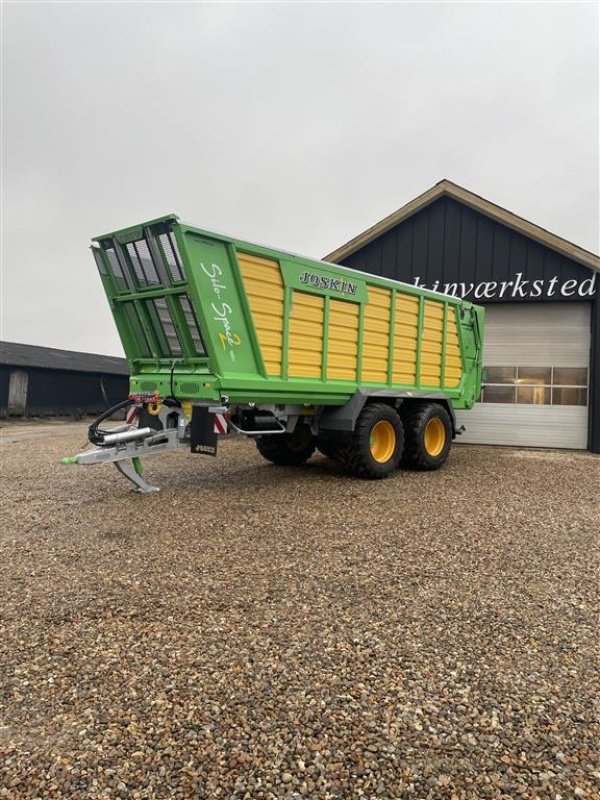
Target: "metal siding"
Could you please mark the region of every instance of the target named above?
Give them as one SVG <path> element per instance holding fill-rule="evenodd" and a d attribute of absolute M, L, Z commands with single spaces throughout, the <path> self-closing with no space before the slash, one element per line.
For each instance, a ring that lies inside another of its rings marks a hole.
<path fill-rule="evenodd" d="M 590 344 L 590 304 L 548 304 L 541 305 L 518 304 L 489 306 L 486 311 L 484 346 L 484 366 L 551 366 L 584 367 L 589 366 Z"/>
<path fill-rule="evenodd" d="M 444 258 L 444 240 L 445 218 L 445 210 L 444 206 L 434 206 L 429 217 L 429 229 L 437 233 L 437 235 L 429 236 L 427 265 L 428 281 L 432 282 L 438 279 L 443 280 Z"/>
<path fill-rule="evenodd" d="M 461 216 L 459 204 L 450 204 L 444 203 L 443 205 L 445 212 L 445 229 L 443 233 L 444 249 L 445 254 L 444 263 L 444 283 L 451 282 L 457 280 L 457 268 L 460 263 L 461 233 L 460 220 Z M 434 232 L 439 235 L 439 231 Z"/>
<path fill-rule="evenodd" d="M 127 376 L 79 372 L 68 370 L 47 370 L 39 368 L 26 369 L 28 376 L 28 387 L 27 406 L 25 412 L 26 416 L 51 416 L 96 415 L 126 398 L 129 391 L 129 380 Z M 0 417 L 7 414 L 6 403 L 0 403 Z M 5 373 L 3 368 L 2 373 L 2 383 L 4 383 Z M 6 369 L 6 377 L 10 373 L 10 369 Z"/>
<path fill-rule="evenodd" d="M 349 256 L 347 262 L 345 262 L 346 266 L 354 269 L 361 270 L 362 258 L 360 254 L 356 255 L 354 254 Z M 365 268 L 363 271 L 367 271 Z"/>
<path fill-rule="evenodd" d="M 512 281 L 517 272 L 522 272 L 525 280 L 558 278 L 558 285 L 569 279 L 581 280 L 592 275 L 589 269 L 532 241 L 525 236 L 449 197 L 442 197 L 397 225 L 382 237 L 369 243 L 340 262 L 345 266 L 411 283 L 418 277 L 430 288 L 437 280 L 442 284 L 459 282 L 475 284 L 486 281 Z M 551 298 L 543 295 L 526 299 L 530 303 L 546 302 L 550 299 L 554 302 L 590 301 L 590 297 L 570 298 L 554 294 Z M 512 301 L 508 290 L 503 297 L 485 299 L 487 305 Z M 465 297 L 469 300 L 475 300 L 472 293 Z M 381 246 L 384 238 L 387 243 L 384 251 Z M 395 249 L 391 243 L 392 236 L 395 240 Z"/>
<path fill-rule="evenodd" d="M 495 230 L 493 221 L 483 216 L 479 215 L 477 219 L 476 265 L 477 272 L 491 273 L 493 268 L 493 260 L 495 241 Z"/>
<path fill-rule="evenodd" d="M 401 226 L 389 232 L 396 237 L 396 259 L 395 263 L 383 263 L 383 274 L 396 280 L 409 281 L 413 274 L 412 248 L 413 230 L 413 226 Z M 354 267 L 360 269 L 360 251 L 355 254 L 357 256 Z"/>
<path fill-rule="evenodd" d="M 510 246 L 510 262 L 511 268 L 509 273 L 505 277 L 507 281 L 514 277 L 515 272 L 521 272 L 528 276 L 527 263 L 527 241 L 524 236 L 519 236 L 512 235 L 509 240 Z"/>
<path fill-rule="evenodd" d="M 465 272 L 470 276 L 475 273 L 476 267 L 477 245 L 477 215 L 470 209 L 462 207 L 460 214 L 460 258 L 459 267 L 461 271 Z"/>
<path fill-rule="evenodd" d="M 397 261 L 397 238 L 392 232 L 381 237 L 381 265 L 392 264 L 394 272 L 395 272 Z"/>
<path fill-rule="evenodd" d="M 98 376 L 82 373 L 68 373 L 60 371 L 32 370 L 28 371 L 30 376 L 27 413 L 33 415 L 46 415 L 66 413 L 77 411 L 85 412 L 89 408 L 93 406 L 95 400 L 101 400 L 101 395 Z M 100 405 L 104 407 L 102 400 Z"/>
<path fill-rule="evenodd" d="M 510 271 L 510 233 L 509 229 L 503 226 L 497 226 L 495 229 L 493 253 L 492 266 L 490 273 L 490 279 L 498 281 L 506 277 Z"/>
<path fill-rule="evenodd" d="M 104 393 L 101 392 L 105 405 L 111 407 L 125 399 L 129 393 L 129 381 L 128 377 L 114 375 L 100 375 L 99 377 L 104 387 Z"/>
<path fill-rule="evenodd" d="M 412 264 L 412 268 L 413 274 L 420 274 L 429 284 L 428 263 L 428 249 L 430 232 L 429 225 L 430 213 L 425 214 L 419 214 L 415 216 L 413 231 Z"/>
<path fill-rule="evenodd" d="M 485 366 L 588 367 L 590 359 L 590 304 L 548 304 L 542 306 L 535 304 L 498 305 L 487 308 L 483 362 Z M 466 427 L 466 432 L 457 440 L 463 443 L 500 444 L 506 445 L 582 449 L 587 448 L 589 408 L 582 406 L 558 406 L 479 403 L 471 411 L 457 411 L 457 423 Z"/>
<path fill-rule="evenodd" d="M 527 252 L 526 256 L 527 260 L 527 274 L 541 275 L 547 277 L 545 269 L 545 257 L 544 248 L 534 241 L 527 241 Z"/>
<path fill-rule="evenodd" d="M 8 394 L 10 378 L 11 368 L 5 364 L 0 364 L 0 417 L 6 416 L 8 404 Z"/>
<path fill-rule="evenodd" d="M 366 255 L 367 261 L 367 267 L 366 271 L 374 275 L 381 275 L 381 262 L 380 243 L 376 242 L 374 247 L 370 249 Z"/>
<path fill-rule="evenodd" d="M 546 250 L 544 254 L 544 277 L 547 279 L 559 272 L 562 265 L 562 257 L 558 254 L 550 250 Z"/>
<path fill-rule="evenodd" d="M 466 432 L 456 439 L 460 443 L 503 445 L 530 447 L 552 447 L 574 449 L 587 449 L 587 437 L 588 408 L 575 406 L 540 406 L 489 404 L 477 404 L 471 411 L 456 411 L 457 423 L 466 427 Z"/>

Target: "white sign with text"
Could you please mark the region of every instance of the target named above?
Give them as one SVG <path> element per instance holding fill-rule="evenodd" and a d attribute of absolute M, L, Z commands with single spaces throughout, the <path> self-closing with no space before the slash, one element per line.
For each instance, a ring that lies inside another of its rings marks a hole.
<path fill-rule="evenodd" d="M 449 282 L 435 281 L 431 286 L 424 283 L 420 276 L 414 277 L 413 282 L 416 287 L 440 292 L 464 299 L 473 300 L 493 300 L 497 299 L 512 300 L 521 300 L 536 299 L 541 297 L 550 299 L 573 298 L 594 298 L 596 290 L 597 273 L 583 280 L 573 279 L 560 280 L 557 276 L 547 279 L 523 279 L 523 272 L 517 272 L 513 280 L 472 282 Z"/>

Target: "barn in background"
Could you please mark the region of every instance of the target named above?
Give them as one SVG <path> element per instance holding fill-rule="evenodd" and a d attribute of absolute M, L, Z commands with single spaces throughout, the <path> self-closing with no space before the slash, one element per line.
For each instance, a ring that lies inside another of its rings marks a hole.
<path fill-rule="evenodd" d="M 484 361 L 487 375 L 480 402 L 474 410 L 457 414 L 467 430 L 460 441 L 476 443 L 600 450 L 600 259 L 595 255 L 445 179 L 411 202 L 329 254 L 324 260 L 456 296 L 486 306 Z"/>
<path fill-rule="evenodd" d="M 129 372 L 126 360 L 122 358 L 69 351 L 17 343 L 0 342 L 0 416 L 73 416 L 96 415 L 127 397 Z"/>

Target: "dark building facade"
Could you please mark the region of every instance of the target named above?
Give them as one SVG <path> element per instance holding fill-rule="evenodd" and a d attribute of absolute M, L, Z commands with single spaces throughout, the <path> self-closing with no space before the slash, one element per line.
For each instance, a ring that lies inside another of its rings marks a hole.
<path fill-rule="evenodd" d="M 486 306 L 486 337 L 484 354 L 487 376 L 481 400 L 475 409 L 460 416 L 468 430 L 462 440 L 481 443 L 576 448 L 600 452 L 600 258 L 448 181 L 444 181 L 324 258 L 324 260 L 461 297 Z"/>
<path fill-rule="evenodd" d="M 0 341 L 0 416 L 73 416 L 96 415 L 127 397 L 129 370 L 125 359 Z"/>

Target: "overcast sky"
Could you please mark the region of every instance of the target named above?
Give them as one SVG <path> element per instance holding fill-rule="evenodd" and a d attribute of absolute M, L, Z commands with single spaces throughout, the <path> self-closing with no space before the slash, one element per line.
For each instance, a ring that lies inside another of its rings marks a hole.
<path fill-rule="evenodd" d="M 445 177 L 586 248 L 598 252 L 599 226 L 598 67 L 598 5 L 594 3 L 394 3 L 152 3 L 18 3 L 4 3 L 3 52 L 3 339 L 108 354 L 123 354 L 88 247 L 91 236 L 172 212 L 195 224 L 319 258 Z"/>

